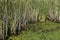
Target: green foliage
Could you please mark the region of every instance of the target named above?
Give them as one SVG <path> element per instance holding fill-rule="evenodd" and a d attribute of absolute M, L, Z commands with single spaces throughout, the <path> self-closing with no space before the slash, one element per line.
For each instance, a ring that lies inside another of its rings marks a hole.
<path fill-rule="evenodd" d="M 2 19 L 3 16 L 7 13 L 8 16 L 10 16 L 12 18 L 13 21 L 13 19 L 15 14 L 17 15 L 17 19 L 18 17 L 21 19 L 21 22 L 23 20 L 23 14 L 26 13 L 26 16 L 28 16 L 26 17 L 29 20 L 32 19 L 32 20 L 37 18 L 34 18 L 35 17 L 35 14 L 38 14 L 37 16 L 42 14 L 46 16 L 48 13 L 50 9 L 50 7 L 52 7 L 52 10 L 55 10 L 56 6 L 58 6 L 58 8 L 60 7 L 59 4 L 60 3 L 59 0 L 53 0 L 51 1 L 51 0 L 46 0 L 46 1 L 45 0 L 8 0 L 8 1 L 4 1 L 4 0 L 2 0 L 0 1 L 0 17 Z M 7 7 L 6 10 L 5 10 L 5 7 Z M 5 13 L 4 11 L 8 11 Z M 32 15 L 33 19 L 31 18 Z M 33 11 L 35 12 L 33 13 Z M 36 13 L 36 12 L 38 12 Z M 57 3 L 58 2 L 58 3 Z M 20 16 L 20 17 L 19 17 Z"/>
<path fill-rule="evenodd" d="M 46 22 L 42 23 L 38 22 L 40 23 L 29 24 L 27 25 L 30 29 L 26 31 L 22 31 L 22 33 L 20 35 L 16 36 L 12 35 L 11 38 L 10 36 L 8 40 L 59 40 L 60 39 L 60 35 L 59 32 L 60 34 L 60 29 L 58 28 L 57 30 L 58 25 L 60 28 L 60 24 L 55 23 L 51 22 L 48 22 L 44 23 Z"/>
<path fill-rule="evenodd" d="M 52 4 L 51 4 L 51 1 L 50 0 L 44 1 L 44 0 L 9 0 L 9 1 L 4 1 L 4 0 L 0 1 L 0 15 L 2 15 L 0 17 L 4 15 L 7 13 L 9 16 L 14 17 L 15 12 L 16 14 L 19 14 L 19 16 L 21 16 L 21 19 L 22 19 L 22 16 L 25 12 L 26 11 L 26 15 L 28 15 L 28 16 L 32 15 L 33 13 L 32 11 L 34 11 L 34 10 L 38 10 L 37 14 L 44 14 L 44 15 L 47 15 L 48 12 L 49 11 L 49 7 L 51 7 Z M 5 14 L 4 11 L 5 11 L 5 7 L 7 7 L 7 12 Z M 56 4 L 53 4 L 53 6 Z M 54 1 L 52 3 L 54 3 Z M 35 14 L 35 13 L 34 14 Z M 18 15 L 17 15 L 18 16 Z M 32 17 L 33 17 L 33 16 Z M 31 19 L 31 18 L 30 19 Z"/>
<path fill-rule="evenodd" d="M 19 20 L 19 23 L 23 23 L 23 25 L 25 21 L 29 22 L 33 21 L 31 22 L 37 22 L 38 20 L 41 22 L 34 24 L 29 24 L 26 26 L 30 29 L 27 31 L 23 31 L 20 35 L 16 36 L 13 36 L 8 39 L 9 40 L 21 40 L 19 39 L 24 40 L 59 40 L 59 38 L 60 34 L 58 33 L 60 33 L 59 29 L 58 31 L 55 30 L 54 29 L 58 26 L 60 26 L 60 24 L 50 22 L 46 22 L 45 24 L 45 19 L 48 13 L 49 13 L 50 7 L 52 11 L 53 9 L 54 13 L 57 6 L 58 7 L 58 11 L 60 14 L 60 8 L 59 4 L 60 6 L 60 1 L 58 0 L 0 0 L 0 27 L 2 23 L 2 19 L 4 15 L 8 18 L 9 16 L 11 20 L 12 21 L 10 21 L 12 26 L 10 27 L 14 27 L 12 29 L 16 26 L 16 21 Z M 53 32 L 50 32 L 50 31 L 46 33 L 46 30 L 54 30 Z M 40 20 L 40 18 L 42 14 L 42 18 Z M 42 32 L 43 30 L 44 32 L 45 33 Z M 42 22 L 44 23 L 39 23 Z M 8 21 L 7 19 L 6 21 Z M 39 16 L 38 17 L 38 15 L 39 15 Z M 7 27 L 7 24 L 6 25 Z M 14 31 L 14 30 L 13 29 L 13 31 Z M 55 34 L 55 32 L 56 32 L 56 33 Z M 58 35 L 58 34 L 59 34 L 59 35 Z"/>

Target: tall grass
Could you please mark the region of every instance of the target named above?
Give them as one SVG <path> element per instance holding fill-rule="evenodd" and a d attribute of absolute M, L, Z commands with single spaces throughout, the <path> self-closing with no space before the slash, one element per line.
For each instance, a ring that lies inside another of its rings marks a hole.
<path fill-rule="evenodd" d="M 50 7 L 51 9 L 51 10 L 55 10 L 56 7 L 58 3 L 58 5 L 59 5 L 59 1 L 55 0 L 51 1 L 52 0 L 0 0 L 0 19 L 2 22 L 3 17 L 5 16 L 7 18 L 6 21 L 7 22 L 6 25 L 8 24 L 8 19 L 10 16 L 10 20 L 11 24 L 10 22 L 11 26 L 10 24 L 11 30 L 12 30 L 15 31 L 17 25 L 19 24 L 18 28 L 21 28 L 21 26 L 22 24 L 24 28 L 29 22 L 30 22 L 34 23 L 32 22 L 38 22 L 38 20 L 41 21 L 41 20 L 45 20 L 46 15 L 49 13 L 49 10 L 51 14 Z M 54 2 L 57 1 L 57 3 Z M 60 6 L 57 7 L 59 8 Z M 53 8 L 51 8 L 51 7 L 52 7 Z M 8 26 L 7 25 L 7 27 L 8 27 Z M 14 29 L 14 30 L 13 30 L 13 29 Z M 20 29 L 19 29 L 19 30 L 20 30 Z"/>

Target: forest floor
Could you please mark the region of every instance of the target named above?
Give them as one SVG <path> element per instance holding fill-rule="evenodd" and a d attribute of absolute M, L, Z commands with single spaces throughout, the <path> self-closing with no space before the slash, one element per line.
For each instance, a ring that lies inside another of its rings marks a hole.
<path fill-rule="evenodd" d="M 20 35 L 15 36 L 13 35 L 8 38 L 8 40 L 60 40 L 60 24 L 59 23 L 47 22 L 42 23 L 38 22 L 39 23 L 29 24 L 26 26 L 30 29 L 26 31 L 22 31 L 20 34 Z"/>

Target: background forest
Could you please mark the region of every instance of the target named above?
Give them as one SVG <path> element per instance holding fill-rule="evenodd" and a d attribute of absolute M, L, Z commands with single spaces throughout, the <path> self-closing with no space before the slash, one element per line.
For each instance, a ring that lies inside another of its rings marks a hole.
<path fill-rule="evenodd" d="M 6 40 L 4 39 L 11 40 L 59 40 L 60 38 L 60 1 L 58 0 L 0 0 L 0 39 Z"/>

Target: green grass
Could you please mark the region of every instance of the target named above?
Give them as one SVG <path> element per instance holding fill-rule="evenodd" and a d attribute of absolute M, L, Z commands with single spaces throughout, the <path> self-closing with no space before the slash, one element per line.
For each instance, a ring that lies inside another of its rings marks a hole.
<path fill-rule="evenodd" d="M 60 24 L 51 22 L 42 23 L 38 22 L 40 23 L 29 24 L 26 26 L 30 29 L 26 31 L 21 31 L 23 32 L 19 34 L 21 35 L 15 36 L 13 35 L 8 38 L 8 40 L 60 40 Z"/>
<path fill-rule="evenodd" d="M 2 20 L 0 20 L 0 27 L 2 23 Z"/>
<path fill-rule="evenodd" d="M 2 20 L 0 20 L 0 36 L 2 33 L 2 26 L 1 28 L 2 24 Z"/>

